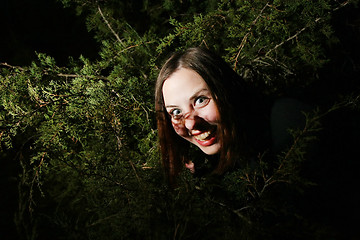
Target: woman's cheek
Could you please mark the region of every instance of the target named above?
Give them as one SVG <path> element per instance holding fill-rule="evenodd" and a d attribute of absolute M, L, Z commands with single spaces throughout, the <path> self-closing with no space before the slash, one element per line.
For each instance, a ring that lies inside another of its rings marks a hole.
<path fill-rule="evenodd" d="M 176 123 L 172 122 L 172 125 L 174 129 L 177 134 L 183 137 L 188 136 L 188 134 L 186 128 L 183 126 L 184 125 L 180 123 Z"/>
<path fill-rule="evenodd" d="M 209 108 L 207 108 L 207 112 L 205 113 L 206 115 L 206 119 L 210 122 L 215 123 L 219 122 L 220 117 L 218 116 L 220 115 L 217 107 L 213 102 L 210 106 L 209 104 Z"/>

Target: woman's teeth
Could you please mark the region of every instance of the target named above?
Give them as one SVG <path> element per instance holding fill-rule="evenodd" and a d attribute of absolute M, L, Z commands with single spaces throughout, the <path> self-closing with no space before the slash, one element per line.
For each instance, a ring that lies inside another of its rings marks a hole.
<path fill-rule="evenodd" d="M 205 132 L 201 134 L 194 136 L 194 138 L 198 140 L 203 141 L 211 134 L 211 131 L 206 131 L 208 132 Z"/>

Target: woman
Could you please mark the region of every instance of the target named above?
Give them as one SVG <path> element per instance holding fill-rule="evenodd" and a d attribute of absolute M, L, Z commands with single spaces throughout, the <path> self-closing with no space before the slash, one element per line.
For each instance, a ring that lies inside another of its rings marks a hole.
<path fill-rule="evenodd" d="M 220 58 L 205 49 L 193 48 L 174 54 L 164 65 L 157 79 L 155 100 L 159 138 L 163 164 L 170 183 L 174 183 L 176 177 L 184 166 L 197 173 L 198 169 L 194 166 L 189 157 L 190 144 L 199 148 L 212 163 L 211 174 L 221 174 L 235 166 L 256 163 L 253 159 L 260 153 L 267 151 L 267 166 L 271 168 L 271 158 L 294 142 L 287 129 L 304 128 L 305 118 L 302 112 L 312 111 L 313 107 L 293 98 L 282 98 L 274 100 L 263 99 Z M 333 226 L 340 226 L 337 219 L 344 219 L 342 214 L 346 213 L 342 207 L 338 213 L 333 207 L 340 204 L 350 206 L 347 212 L 353 211 L 357 199 L 352 196 L 354 172 L 355 163 L 350 161 L 350 154 L 359 142 L 358 125 L 359 114 L 345 117 L 340 115 L 325 123 L 327 127 L 320 135 L 321 140 L 311 145 L 306 154 L 306 167 L 302 169 L 300 179 L 306 179 L 305 185 L 283 181 L 284 185 L 278 185 L 266 194 L 271 203 L 271 207 L 263 212 L 260 205 L 256 214 L 257 221 L 263 221 L 265 226 L 276 226 L 275 236 L 279 236 L 279 226 L 284 226 L 286 231 L 292 233 L 292 223 L 295 229 L 301 230 L 295 234 L 315 235 L 312 231 L 317 230 L 317 225 L 321 229 L 337 229 Z M 310 191 L 303 191 L 308 178 L 316 183 Z M 229 196 L 225 190 L 215 196 L 223 200 Z M 343 124 L 353 135 L 346 134 L 339 122 Z M 237 200 L 231 203 L 238 209 L 238 203 L 243 204 Z M 349 233 L 351 229 L 345 229 L 339 236 Z M 334 190 L 339 189 L 339 196 L 334 195 Z M 302 226 L 300 219 L 304 219 L 306 224 Z M 347 135 L 340 138 L 336 131 L 341 131 L 340 136 Z M 296 194 L 300 188 L 302 194 Z M 345 198 L 343 193 L 350 194 Z M 305 152 L 300 152 L 300 158 Z M 325 218 L 325 225 L 321 222 Z M 305 226 L 312 226 L 309 230 Z M 347 226 L 353 225 L 350 221 Z M 291 217 L 294 212 L 295 219 Z M 262 220 L 260 216 L 266 216 Z M 328 220 L 335 216 L 334 220 Z"/>
<path fill-rule="evenodd" d="M 155 103 L 162 161 L 168 178 L 172 183 L 185 164 L 193 173 L 197 169 L 189 158 L 189 144 L 193 144 L 211 159 L 213 166 L 212 173 L 221 174 L 233 166 L 248 154 L 248 149 L 245 145 L 244 133 L 250 116 L 254 116 L 254 111 L 249 103 L 255 103 L 250 99 L 255 96 L 246 85 L 243 79 L 235 72 L 219 57 L 206 49 L 198 48 L 190 48 L 184 52 L 176 53 L 168 59 L 161 70 L 156 83 Z M 259 120 L 261 118 L 253 118 Z"/>

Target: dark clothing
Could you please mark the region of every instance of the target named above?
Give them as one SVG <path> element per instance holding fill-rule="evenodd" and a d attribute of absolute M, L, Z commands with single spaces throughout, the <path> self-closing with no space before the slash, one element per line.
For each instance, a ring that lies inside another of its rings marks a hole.
<path fill-rule="evenodd" d="M 312 184 L 306 185 L 305 181 L 300 188 L 296 182 L 290 182 L 270 188 L 266 195 L 274 213 L 263 213 L 259 215 L 260 227 L 274 228 L 273 237 L 279 239 L 356 239 L 357 224 L 360 216 L 358 205 L 360 201 L 357 191 L 359 179 L 360 133 L 360 113 L 349 110 L 338 110 L 323 116 L 320 120 L 320 131 L 312 133 L 317 139 L 310 141 L 303 150 L 304 157 L 296 174 L 302 179 Z M 306 122 L 305 114 L 314 111 L 314 107 L 295 99 L 289 98 L 281 98 L 270 104 L 269 111 L 264 113 L 261 118 L 256 118 L 256 114 L 247 120 L 245 131 L 248 136 L 248 144 L 253 147 L 253 157 L 248 158 L 247 167 L 256 169 L 259 163 L 258 155 L 267 152 L 264 160 L 270 167 L 269 172 L 273 171 L 272 166 L 277 166 L 278 156 L 285 152 L 294 144 L 294 139 L 288 130 L 303 130 Z M 221 183 L 223 177 L 213 177 L 214 182 L 219 181 L 215 195 L 223 201 L 230 201 L 229 205 L 240 203 L 229 199 L 233 198 Z M 209 173 L 215 160 L 210 158 L 206 164 L 194 164 L 197 166 L 195 175 L 200 177 Z M 245 167 L 240 162 L 232 172 Z M 292 217 L 288 214 L 293 211 Z M 277 229 L 280 225 L 283 229 Z M 268 237 L 271 233 L 266 233 Z"/>
<path fill-rule="evenodd" d="M 291 144 L 293 140 L 291 135 L 288 130 L 292 129 L 295 130 L 304 128 L 306 119 L 304 113 L 311 111 L 312 107 L 298 100 L 291 98 L 282 98 L 274 102 L 271 111 L 270 123 L 272 144 L 271 148 L 273 152 L 278 153 L 282 151 Z"/>

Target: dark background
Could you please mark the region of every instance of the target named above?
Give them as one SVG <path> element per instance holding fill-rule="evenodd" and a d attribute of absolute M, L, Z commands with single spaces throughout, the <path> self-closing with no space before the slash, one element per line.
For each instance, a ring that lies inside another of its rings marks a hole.
<path fill-rule="evenodd" d="M 59 65 L 65 64 L 70 56 L 77 58 L 81 55 L 90 58 L 95 58 L 99 49 L 98 45 L 91 34 L 87 31 L 84 20 L 82 16 L 77 16 L 74 10 L 69 8 L 63 8 L 62 4 L 53 0 L 37 0 L 33 1 L 23 0 L 2 0 L 0 7 L 0 26 L 1 30 L 0 47 L 0 62 L 6 62 L 12 65 L 28 65 L 36 56 L 34 52 L 45 53 L 55 58 Z"/>

